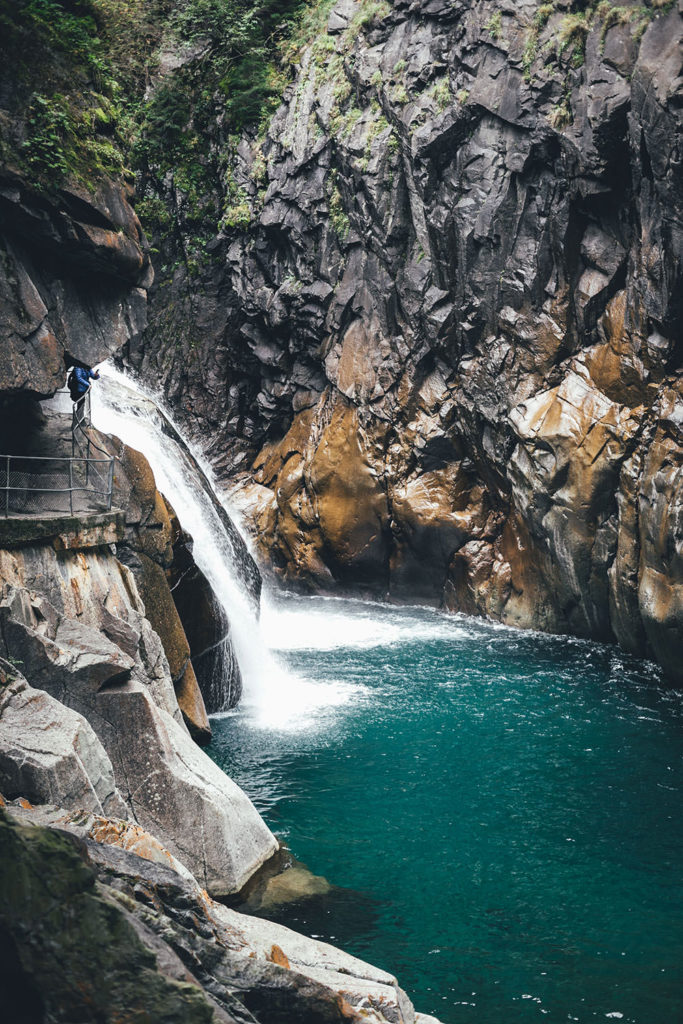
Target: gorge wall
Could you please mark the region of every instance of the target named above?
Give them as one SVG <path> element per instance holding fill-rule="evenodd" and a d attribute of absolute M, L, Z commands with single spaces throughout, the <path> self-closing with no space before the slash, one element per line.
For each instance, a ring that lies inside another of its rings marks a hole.
<path fill-rule="evenodd" d="M 279 846 L 249 800 L 195 744 L 210 739 L 210 726 L 191 658 L 190 644 L 171 591 L 171 581 L 182 596 L 182 607 L 199 661 L 206 647 L 229 646 L 229 625 L 214 612 L 210 587 L 192 559 L 192 539 L 184 535 L 173 509 L 159 492 L 145 456 L 87 427 L 91 457 L 114 456 L 112 510 L 93 514 L 77 491 L 75 510 L 63 490 L 82 477 L 82 464 L 72 465 L 72 419 L 46 400 L 64 386 L 67 368 L 75 363 L 91 365 L 108 358 L 144 328 L 153 273 L 142 228 L 132 205 L 132 175 L 122 166 L 122 136 L 114 128 L 115 81 L 107 74 L 90 5 L 74 4 L 23 3 L 1 13 L 3 60 L 0 75 L 0 453 L 20 461 L 2 460 L 3 515 L 0 521 L 0 658 L 5 659 L 0 676 L 0 791 L 7 799 L 24 799 L 113 816 L 148 828 L 213 892 L 235 892 Z M 191 617 L 200 608 L 204 611 L 201 637 Z M 252 585 L 261 585 L 253 565 Z"/>
<path fill-rule="evenodd" d="M 325 9 L 320 29 L 299 52 L 296 74 L 265 134 L 233 140 L 233 161 L 212 201 L 223 210 L 220 232 L 207 235 L 205 258 L 191 264 L 181 256 L 187 214 L 173 176 L 142 187 L 175 208 L 174 230 L 156 238 L 158 275 L 151 297 L 151 328 L 127 345 L 129 363 L 160 383 L 179 417 L 201 442 L 253 533 L 262 560 L 284 582 L 310 588 L 337 588 L 430 602 L 512 624 L 619 642 L 635 654 L 654 657 L 679 681 L 683 599 L 681 496 L 681 209 L 681 4 L 494 3 L 344 0 Z M 217 124 L 206 146 L 226 143 Z"/>

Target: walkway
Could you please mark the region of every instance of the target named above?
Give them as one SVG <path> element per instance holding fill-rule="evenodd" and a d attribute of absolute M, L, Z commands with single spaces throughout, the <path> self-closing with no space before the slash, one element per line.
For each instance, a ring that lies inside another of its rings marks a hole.
<path fill-rule="evenodd" d="M 52 399 L 40 404 L 45 418 L 35 429 L 13 439 L 13 450 L 0 455 L 0 515 L 5 519 L 38 518 L 42 520 L 62 516 L 111 510 L 114 459 L 93 438 L 90 423 L 90 394 L 76 414 L 72 414 L 73 406 L 67 394 L 60 392 Z"/>

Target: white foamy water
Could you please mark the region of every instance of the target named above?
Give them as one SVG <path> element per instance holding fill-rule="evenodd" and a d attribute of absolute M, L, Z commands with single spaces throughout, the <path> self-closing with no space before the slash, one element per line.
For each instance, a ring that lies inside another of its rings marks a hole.
<path fill-rule="evenodd" d="M 420 616 L 415 616 L 415 608 L 405 608 L 382 605 L 382 614 L 378 616 L 378 605 L 344 599 L 329 598 L 299 599 L 295 601 L 270 600 L 266 597 L 262 605 L 262 622 L 271 648 L 280 651 L 330 651 L 339 648 L 369 648 L 402 645 L 441 639 L 454 642 L 472 637 L 472 630 L 455 624 L 454 619 L 425 608 Z"/>
<path fill-rule="evenodd" d="M 191 445 L 185 442 L 197 464 L 188 457 L 181 444 L 162 430 L 165 418 L 182 438 L 181 432 L 166 411 L 161 412 L 155 400 L 137 383 L 107 364 L 101 367 L 102 379 L 92 389 L 92 425 L 106 433 L 115 434 L 126 445 L 143 453 L 152 467 L 158 488 L 172 504 L 183 528 L 192 535 L 194 560 L 209 581 L 231 624 L 233 644 L 243 679 L 243 705 L 254 725 L 261 728 L 304 729 L 310 726 L 319 708 L 341 706 L 359 693 L 363 687 L 332 681 L 312 681 L 289 672 L 271 652 L 270 648 L 283 649 L 279 640 L 287 631 L 287 613 L 268 603 L 269 612 L 260 623 L 247 597 L 239 572 L 239 555 L 213 503 L 219 500 Z"/>

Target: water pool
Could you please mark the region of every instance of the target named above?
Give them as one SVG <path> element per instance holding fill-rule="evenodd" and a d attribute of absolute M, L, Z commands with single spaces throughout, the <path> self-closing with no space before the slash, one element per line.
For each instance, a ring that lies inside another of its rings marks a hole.
<path fill-rule="evenodd" d="M 208 752 L 249 794 L 273 830 L 309 868 L 337 886 L 329 895 L 300 901 L 282 910 L 280 919 L 297 930 L 319 936 L 396 974 L 418 1009 L 438 1015 L 446 1024 L 617 1019 L 629 1024 L 665 1024 L 683 1017 L 683 832 L 680 815 L 683 786 L 683 717 L 681 695 L 661 686 L 657 669 L 611 648 L 577 640 L 526 633 L 426 609 L 390 607 L 343 600 L 287 598 L 265 608 L 262 629 L 287 671 L 275 673 L 234 712 L 213 720 L 214 739 Z"/>

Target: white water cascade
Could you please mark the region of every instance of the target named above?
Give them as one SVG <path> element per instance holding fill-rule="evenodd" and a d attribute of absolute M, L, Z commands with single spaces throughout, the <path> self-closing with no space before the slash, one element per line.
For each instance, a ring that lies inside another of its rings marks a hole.
<path fill-rule="evenodd" d="M 185 440 L 166 410 L 134 380 L 107 364 L 100 367 L 101 379 L 92 389 L 92 424 L 102 432 L 116 435 L 126 445 L 143 453 L 153 470 L 157 487 L 171 503 L 183 528 L 192 535 L 194 560 L 208 580 L 230 623 L 232 640 L 243 680 L 243 707 L 255 726 L 268 728 L 304 728 L 315 707 L 345 703 L 353 688 L 338 682 L 314 682 L 289 673 L 270 650 L 248 592 L 242 539 L 220 513 L 222 505 L 210 481 L 210 470 L 199 455 Z M 268 601 L 266 621 L 275 638 L 279 635 L 277 604 Z"/>

